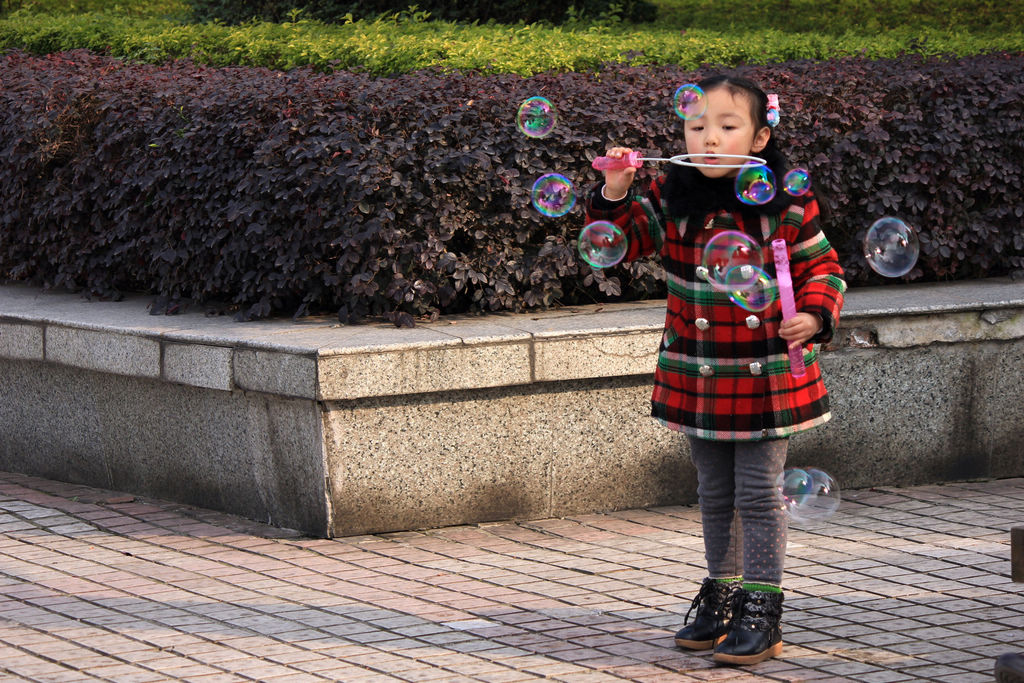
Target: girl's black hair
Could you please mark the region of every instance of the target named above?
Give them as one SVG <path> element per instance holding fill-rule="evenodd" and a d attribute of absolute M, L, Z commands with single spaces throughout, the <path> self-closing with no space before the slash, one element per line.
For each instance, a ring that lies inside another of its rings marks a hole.
<path fill-rule="evenodd" d="M 770 127 L 768 121 L 768 96 L 757 84 L 747 78 L 719 74 L 702 80 L 696 85 L 706 92 L 721 88 L 725 89 L 734 96 L 742 96 L 747 98 L 751 105 L 751 118 L 755 125 L 755 130 L 759 130 L 763 127 Z M 769 145 L 774 145 L 774 135 L 769 140 Z"/>
<path fill-rule="evenodd" d="M 672 217 L 688 217 L 688 226 L 700 225 L 706 214 L 720 210 L 741 213 L 746 219 L 768 214 L 778 214 L 791 203 L 791 198 L 783 192 L 777 192 L 775 198 L 763 205 L 747 205 L 738 200 L 734 191 L 734 177 L 712 179 L 705 176 L 696 168 L 673 165 L 667 173 L 662 193 Z M 767 112 L 768 104 L 767 94 L 753 82 L 745 78 L 726 75 L 717 75 L 701 80 L 697 85 L 706 92 L 722 88 L 727 89 L 731 94 L 743 96 L 750 102 L 752 119 L 757 130 L 768 126 Z M 780 185 L 788 169 L 786 160 L 778 148 L 773 133 L 763 150 L 755 155 L 764 158 Z"/>

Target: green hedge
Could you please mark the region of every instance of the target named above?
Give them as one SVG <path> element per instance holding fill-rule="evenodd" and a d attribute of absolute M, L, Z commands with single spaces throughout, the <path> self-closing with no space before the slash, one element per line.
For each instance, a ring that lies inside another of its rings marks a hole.
<path fill-rule="evenodd" d="M 655 28 L 696 28 L 730 32 L 775 29 L 790 32 L 840 34 L 852 29 L 864 34 L 875 34 L 896 28 L 933 29 L 974 33 L 1020 32 L 1024 19 L 1024 0 L 877 0 L 867 3 L 861 0 L 741 0 L 651 0 L 658 10 Z M 187 17 L 190 13 L 186 0 L 0 0 L 0 13 L 20 9 L 49 14 L 80 14 L 90 12 L 138 16 Z M 420 10 L 427 9 L 427 3 L 394 1 L 398 9 L 404 10 L 415 3 Z M 331 4 L 337 0 L 292 0 L 292 4 Z M 233 4 L 240 0 L 201 0 L 210 3 Z M 433 19 L 444 19 L 443 12 L 431 10 Z M 247 0 L 249 4 L 275 2 L 281 0 Z M 509 23 L 521 23 L 526 17 L 518 15 Z M 438 2 L 439 5 L 452 6 L 460 3 Z M 373 0 L 373 3 L 350 3 L 368 5 L 386 0 Z M 580 6 L 581 2 L 565 3 Z"/>
<path fill-rule="evenodd" d="M 853 29 L 865 34 L 885 32 L 902 28 L 942 29 L 963 32 L 1019 32 L 1024 24 L 1024 0 L 871 0 L 714 0 L 657 0 L 663 18 L 680 26 L 729 31 L 739 28 L 754 29 L 761 27 L 794 32 L 841 33 Z"/>
<path fill-rule="evenodd" d="M 527 0 L 416 0 L 416 12 L 427 13 L 434 19 L 456 21 L 468 23 L 493 21 L 506 24 L 542 22 L 559 25 L 569 20 L 611 18 L 636 22 L 652 21 L 656 18 L 657 8 L 646 0 Z M 276 22 L 294 19 L 295 12 L 301 12 L 304 17 L 329 22 L 343 22 L 347 19 L 365 19 L 408 10 L 411 3 L 405 0 L 185 0 L 192 10 L 192 17 L 199 22 L 218 21 L 229 23 L 243 23 L 253 19 Z"/>
<path fill-rule="evenodd" d="M 407 14 L 390 20 L 361 21 L 336 26 L 308 20 L 281 24 L 259 22 L 236 27 L 217 24 L 183 24 L 152 18 L 135 18 L 89 13 L 76 16 L 19 14 L 0 21 L 0 48 L 19 48 L 39 55 L 80 48 L 111 56 L 152 63 L 183 57 L 214 66 L 243 65 L 282 69 L 310 65 L 318 69 L 359 68 L 373 74 L 395 74 L 430 68 L 530 75 L 550 71 L 590 71 L 609 63 L 676 65 L 692 69 L 704 63 L 732 65 L 857 56 L 886 59 L 904 54 L 965 56 L 993 52 L 1024 52 L 1024 32 L 1005 31 L 997 34 L 965 34 L 934 29 L 895 29 L 878 35 L 797 33 L 768 30 L 729 33 L 709 30 L 687 30 L 682 36 L 678 30 L 596 26 L 574 30 L 536 25 L 467 26 L 448 22 L 413 21 Z"/>
<path fill-rule="evenodd" d="M 130 16 L 170 17 L 187 19 L 189 12 L 184 0 L 0 0 L 0 14 L 19 10 L 28 13 L 64 15 L 94 12 Z"/>

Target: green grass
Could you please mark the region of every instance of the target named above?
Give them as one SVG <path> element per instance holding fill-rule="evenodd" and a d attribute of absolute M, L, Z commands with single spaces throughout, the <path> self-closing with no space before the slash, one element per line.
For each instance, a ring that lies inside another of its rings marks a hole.
<path fill-rule="evenodd" d="M 408 11 L 393 17 L 331 25 L 302 20 L 282 24 L 254 23 L 241 26 L 187 23 L 184 0 L 24 0 L 24 7 L 0 20 L 0 47 L 17 48 L 40 54 L 82 47 L 128 59 L 152 62 L 184 57 L 215 65 L 254 65 L 285 69 L 309 64 L 321 68 L 362 68 L 381 75 L 431 67 L 529 75 L 550 70 L 594 70 L 606 62 L 681 65 L 759 63 L 800 59 L 823 59 L 852 55 L 882 58 L 908 53 L 961 56 L 994 51 L 1024 52 L 1023 0 L 997 3 L 956 0 L 886 0 L 866 6 L 859 0 L 816 2 L 809 0 L 658 0 L 662 18 L 655 24 L 577 23 L 561 27 L 538 25 L 464 25 L 420 19 Z"/>

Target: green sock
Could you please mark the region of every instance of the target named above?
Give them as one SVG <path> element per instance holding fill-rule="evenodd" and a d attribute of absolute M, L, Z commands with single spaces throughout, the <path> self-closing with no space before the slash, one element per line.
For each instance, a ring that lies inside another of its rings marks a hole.
<path fill-rule="evenodd" d="M 743 590 L 752 591 L 758 591 L 782 593 L 781 587 L 768 584 L 743 582 Z"/>
<path fill-rule="evenodd" d="M 742 576 L 736 576 L 734 577 L 723 577 L 713 579 L 717 582 L 726 583 L 742 582 Z"/>

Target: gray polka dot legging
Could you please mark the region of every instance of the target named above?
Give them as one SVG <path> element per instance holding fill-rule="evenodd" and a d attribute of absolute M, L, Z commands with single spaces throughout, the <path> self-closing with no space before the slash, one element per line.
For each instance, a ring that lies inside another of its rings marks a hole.
<path fill-rule="evenodd" d="M 701 510 L 704 545 L 709 577 L 718 578 L 743 576 L 743 581 L 781 586 L 787 539 L 787 519 L 777 481 L 784 469 L 789 438 L 752 442 L 710 441 L 688 436 L 691 456 L 698 474 L 698 496 Z"/>

